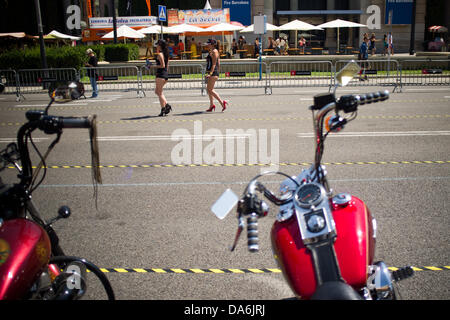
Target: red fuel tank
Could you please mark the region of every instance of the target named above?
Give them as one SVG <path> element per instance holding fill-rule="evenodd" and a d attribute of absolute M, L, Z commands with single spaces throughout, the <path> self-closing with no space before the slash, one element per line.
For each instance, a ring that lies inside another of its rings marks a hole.
<path fill-rule="evenodd" d="M 363 287 L 366 283 L 368 265 L 373 264 L 375 245 L 375 240 L 371 214 L 363 201 L 353 196 L 346 205 L 335 205 L 330 202 L 336 227 L 337 238 L 334 245 L 342 276 L 347 283 L 356 289 Z M 272 245 L 275 257 L 285 277 L 295 294 L 302 299 L 309 299 L 316 290 L 317 284 L 311 254 L 302 241 L 296 215 L 294 215 L 289 219 L 283 222 L 275 221 L 271 231 Z"/>
<path fill-rule="evenodd" d="M 13 300 L 22 298 L 38 278 L 48 263 L 50 258 L 51 248 L 50 241 L 46 232 L 36 223 L 26 219 L 15 219 L 2 222 L 0 229 L 0 300 Z"/>

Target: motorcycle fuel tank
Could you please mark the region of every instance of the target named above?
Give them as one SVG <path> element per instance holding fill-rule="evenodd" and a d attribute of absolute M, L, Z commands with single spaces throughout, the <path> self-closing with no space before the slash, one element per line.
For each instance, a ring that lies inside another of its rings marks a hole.
<path fill-rule="evenodd" d="M 21 299 L 26 293 L 37 279 L 48 263 L 50 258 L 51 248 L 50 241 L 45 231 L 37 224 L 29 220 L 20 218 L 11 220 L 3 221 L 0 227 L 0 300 L 10 300 Z"/>
<path fill-rule="evenodd" d="M 330 201 L 333 218 L 335 222 L 337 235 L 334 246 L 342 277 L 350 285 L 356 289 L 363 287 L 367 280 L 368 265 L 372 263 L 374 258 L 375 240 L 371 214 L 363 201 L 355 197 L 351 197 L 348 202 L 339 204 Z M 275 257 L 285 277 L 295 294 L 302 299 L 309 299 L 316 290 L 317 284 L 311 253 L 303 243 L 295 213 L 290 219 L 282 222 L 276 221 L 271 229 L 272 246 Z"/>

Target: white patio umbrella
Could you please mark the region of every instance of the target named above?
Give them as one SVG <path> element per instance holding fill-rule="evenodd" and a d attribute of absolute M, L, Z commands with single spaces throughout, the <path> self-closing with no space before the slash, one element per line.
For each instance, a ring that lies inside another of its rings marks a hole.
<path fill-rule="evenodd" d="M 126 38 L 132 38 L 136 39 L 137 38 L 144 38 L 145 34 L 142 33 L 131 28 L 126 25 L 123 25 L 118 28 L 117 29 L 117 38 L 121 38 L 122 36 L 124 39 L 124 43 Z M 114 38 L 114 31 L 112 31 L 101 37 L 105 39 L 110 39 Z"/>
<path fill-rule="evenodd" d="M 278 31 L 279 29 L 279 27 L 269 23 L 266 23 L 266 30 L 269 31 Z M 240 31 L 240 33 L 247 33 L 254 32 L 254 24 L 253 24 L 249 26 Z"/>
<path fill-rule="evenodd" d="M 337 28 L 337 49 L 339 52 L 339 30 L 340 28 L 353 27 L 367 27 L 367 25 L 362 24 L 344 20 L 339 19 L 335 19 L 337 20 L 330 21 L 320 25 L 317 27 L 324 28 Z"/>
<path fill-rule="evenodd" d="M 81 40 L 81 37 L 78 37 L 65 34 L 59 32 L 55 30 L 53 30 L 46 36 L 52 36 L 56 38 L 62 39 L 75 40 Z"/>
<path fill-rule="evenodd" d="M 166 33 L 174 34 L 178 34 L 188 32 L 204 32 L 205 30 L 206 29 L 184 23 L 182 24 L 181 24 L 173 26 L 166 28 Z"/>
<path fill-rule="evenodd" d="M 239 26 L 228 23 L 219 23 L 205 29 L 203 30 L 206 32 L 228 32 L 239 31 L 245 28 L 243 26 Z"/>
<path fill-rule="evenodd" d="M 280 31 L 285 30 L 295 30 L 296 34 L 295 39 L 295 46 L 297 49 L 297 35 L 298 31 L 322 30 L 323 30 L 321 27 L 312 25 L 302 21 L 298 20 L 294 20 L 290 22 L 283 25 L 278 28 Z"/>
<path fill-rule="evenodd" d="M 161 32 L 161 26 L 159 25 L 153 25 L 149 27 L 148 27 L 138 30 L 140 32 L 144 34 L 160 34 Z M 168 27 L 163 26 L 163 33 L 168 33 L 166 32 L 168 28 Z"/>
<path fill-rule="evenodd" d="M 244 29 L 244 26 L 232 25 L 234 24 L 226 23 L 221 23 L 214 25 L 205 29 L 204 28 L 204 32 L 222 32 L 222 43 L 224 43 L 224 32 L 230 32 L 239 31 Z"/>

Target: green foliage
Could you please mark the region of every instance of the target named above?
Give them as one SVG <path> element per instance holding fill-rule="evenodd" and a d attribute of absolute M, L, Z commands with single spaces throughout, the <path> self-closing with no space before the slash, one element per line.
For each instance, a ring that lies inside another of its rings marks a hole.
<path fill-rule="evenodd" d="M 104 45 L 105 51 L 105 60 L 110 62 L 135 60 L 139 58 L 139 49 L 138 45 L 134 44 L 112 44 L 108 45 Z"/>
<path fill-rule="evenodd" d="M 135 60 L 139 58 L 139 47 L 135 44 L 109 44 L 107 45 L 81 45 L 73 47 L 69 46 L 59 47 L 46 47 L 47 64 L 49 68 L 72 68 L 79 69 L 83 67 L 88 58 L 85 51 L 89 48 L 93 49 L 99 61 L 122 61 Z M 12 69 L 16 70 L 23 69 L 41 69 L 41 59 L 39 47 L 34 47 L 26 50 L 11 50 L 0 54 L 0 69 Z"/>

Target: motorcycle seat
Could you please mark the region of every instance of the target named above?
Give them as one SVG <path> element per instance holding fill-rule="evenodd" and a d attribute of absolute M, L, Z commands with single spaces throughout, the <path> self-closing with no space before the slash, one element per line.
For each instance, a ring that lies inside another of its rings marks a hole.
<path fill-rule="evenodd" d="M 325 282 L 318 287 L 316 291 L 311 298 L 313 300 L 362 300 L 361 296 L 349 285 L 341 281 L 328 281 L 330 282 Z"/>

